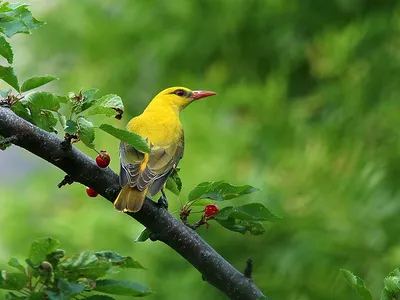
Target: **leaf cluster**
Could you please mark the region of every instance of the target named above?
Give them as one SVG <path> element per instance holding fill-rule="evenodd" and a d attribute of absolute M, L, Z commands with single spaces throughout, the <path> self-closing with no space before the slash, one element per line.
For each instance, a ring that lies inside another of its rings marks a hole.
<path fill-rule="evenodd" d="M 111 295 L 119 295 L 141 297 L 152 294 L 151 289 L 142 284 L 134 282 L 105 279 L 106 275 L 117 272 L 122 269 L 145 269 L 142 265 L 128 256 L 123 256 L 113 251 L 85 251 L 71 257 L 65 257 L 65 250 L 59 249 L 60 241 L 50 238 L 42 238 L 34 241 L 31 245 L 28 257 L 25 261 L 26 265 L 21 264 L 15 257 L 9 260 L 8 265 L 16 269 L 15 273 L 1 270 L 0 279 L 0 289 L 8 290 L 7 299 L 25 299 L 34 300 L 46 299 L 55 300 L 75 298 L 79 295 L 83 299 L 115 299 Z"/>

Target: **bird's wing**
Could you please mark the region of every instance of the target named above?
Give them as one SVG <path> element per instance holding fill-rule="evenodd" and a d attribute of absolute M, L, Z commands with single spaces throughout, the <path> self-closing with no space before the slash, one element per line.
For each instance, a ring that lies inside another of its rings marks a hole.
<path fill-rule="evenodd" d="M 121 141 L 120 150 L 120 160 L 121 164 L 120 179 L 120 183 L 122 187 L 128 184 L 132 187 L 137 187 L 138 190 L 142 191 L 150 185 L 154 183 L 154 188 L 152 187 L 150 191 L 152 195 L 156 194 L 162 187 L 171 171 L 176 166 L 183 155 L 184 143 L 183 133 L 178 142 L 172 144 L 167 147 L 164 146 L 150 145 L 151 150 L 150 154 L 140 152 L 131 146 Z"/>

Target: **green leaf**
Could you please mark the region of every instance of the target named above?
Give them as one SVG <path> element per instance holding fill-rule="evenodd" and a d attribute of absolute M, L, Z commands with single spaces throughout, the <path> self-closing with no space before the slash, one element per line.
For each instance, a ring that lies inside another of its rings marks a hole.
<path fill-rule="evenodd" d="M 60 109 L 60 104 L 58 96 L 48 92 L 38 91 L 34 92 L 32 92 L 26 95 L 24 99 L 24 101 L 29 108 L 33 107 L 34 108 L 40 110 L 48 110 L 56 112 Z"/>
<path fill-rule="evenodd" d="M 237 186 L 227 183 L 223 181 L 219 181 L 215 182 L 202 182 L 190 192 L 189 197 L 189 202 L 198 199 L 202 199 L 206 198 L 219 201 L 228 200 L 238 197 L 242 195 L 249 194 L 254 192 L 259 191 L 259 189 L 248 185 Z"/>
<path fill-rule="evenodd" d="M 147 240 L 147 238 L 148 240 L 151 233 L 151 230 L 147 228 L 144 228 L 142 231 L 135 240 L 134 242 L 143 242 Z"/>
<path fill-rule="evenodd" d="M 121 118 L 124 111 L 124 108 L 122 100 L 119 96 L 111 94 L 102 97 L 91 105 L 91 108 L 84 114 L 87 116 L 99 115 L 114 116 L 118 116 L 119 120 Z"/>
<path fill-rule="evenodd" d="M 366 300 L 372 300 L 372 297 L 369 290 L 367 289 L 363 280 L 359 277 L 355 275 L 351 272 L 350 271 L 345 269 L 341 269 L 342 273 L 344 276 L 347 282 L 353 290 L 355 290 L 359 296 Z"/>
<path fill-rule="evenodd" d="M 65 129 L 64 127 L 65 132 L 72 135 L 72 134 L 76 133 L 78 129 L 78 125 L 75 121 L 71 120 L 66 120 L 65 125 Z"/>
<path fill-rule="evenodd" d="M 127 143 L 133 147 L 137 150 L 143 152 L 150 153 L 151 151 L 149 147 L 147 142 L 139 135 L 125 130 L 119 129 L 107 124 L 102 124 L 99 128 L 120 140 Z"/>
<path fill-rule="evenodd" d="M 13 52 L 11 46 L 5 38 L 4 36 L 0 35 L 0 55 L 4 57 L 8 62 L 10 64 L 14 63 L 13 62 Z"/>
<path fill-rule="evenodd" d="M 25 267 L 18 262 L 20 261 L 16 260 L 18 259 L 14 257 L 9 260 L 8 265 L 9 265 L 17 269 L 21 272 L 25 274 Z"/>
<path fill-rule="evenodd" d="M 145 269 L 140 263 L 132 259 L 131 257 L 127 256 L 122 256 L 119 254 L 113 251 L 98 251 L 100 252 L 95 252 L 95 255 L 100 259 L 102 259 L 110 262 L 114 266 L 118 266 L 122 268 L 130 268 L 141 269 Z"/>
<path fill-rule="evenodd" d="M 43 292 L 31 292 L 28 298 L 26 299 L 29 300 L 40 300 L 44 299 L 45 293 Z"/>
<path fill-rule="evenodd" d="M 85 251 L 80 254 L 68 259 L 64 262 L 59 265 L 59 270 L 64 273 L 64 276 L 72 281 L 77 279 L 81 277 L 85 277 L 94 280 L 105 275 L 107 271 L 111 268 L 112 264 L 108 261 L 103 259 L 99 259 L 94 252 Z"/>
<path fill-rule="evenodd" d="M 76 121 L 77 121 L 78 130 L 77 132 L 81 141 L 88 147 L 90 148 L 94 148 L 95 147 L 93 142 L 95 138 L 95 134 L 93 124 L 89 121 L 83 117 L 78 117 Z"/>
<path fill-rule="evenodd" d="M 45 260 L 47 255 L 55 251 L 59 247 L 60 243 L 58 240 L 50 238 L 42 238 L 35 240 L 31 245 L 29 255 L 29 259 L 32 263 L 34 266 L 38 266 Z"/>
<path fill-rule="evenodd" d="M 3 270 L 1 273 L 0 280 L 0 289 L 13 290 L 20 290 L 25 287 L 27 283 L 29 278 L 25 274 L 17 273 L 9 273 Z"/>
<path fill-rule="evenodd" d="M 58 78 L 50 75 L 46 75 L 44 76 L 35 76 L 31 78 L 30 78 L 23 83 L 21 87 L 21 92 L 23 92 L 31 90 L 44 85 L 52 81 L 57 80 L 58 80 Z"/>
<path fill-rule="evenodd" d="M 0 90 L 0 93 L 1 97 L 6 98 L 7 98 L 10 93 L 12 93 L 12 89 L 10 89 L 6 91 L 2 90 Z"/>
<path fill-rule="evenodd" d="M 20 297 L 15 294 L 11 292 L 10 292 L 6 294 L 5 299 L 8 300 L 24 299 L 26 300 L 27 298 L 24 296 Z"/>
<path fill-rule="evenodd" d="M 3 151 L 5 150 L 12 145 L 11 143 L 7 143 L 5 144 L 1 146 L 0 145 L 0 150 L 4 150 Z M 0 141 L 4 140 L 5 138 L 2 136 L 0 136 Z"/>
<path fill-rule="evenodd" d="M 97 294 L 99 295 L 94 295 L 87 297 L 83 298 L 83 300 L 114 300 L 115 298 L 105 295 L 103 295 Z"/>
<path fill-rule="evenodd" d="M 390 292 L 395 293 L 399 293 L 400 291 L 400 277 L 396 276 L 389 276 L 384 279 L 384 287 Z"/>
<path fill-rule="evenodd" d="M 12 106 L 11 109 L 13 112 L 22 118 L 32 123 L 33 122 L 31 116 L 30 111 L 22 102 L 18 102 Z"/>
<path fill-rule="evenodd" d="M 31 111 L 32 123 L 34 124 L 40 128 L 49 132 L 53 132 L 57 133 L 57 131 L 55 127 L 57 123 L 57 119 L 56 118 L 52 113 L 52 112 L 45 110 L 38 110 L 33 108 Z"/>
<path fill-rule="evenodd" d="M 215 218 L 220 220 L 230 218 L 242 220 L 261 221 L 265 221 L 274 222 L 281 219 L 275 215 L 262 204 L 260 203 L 250 203 L 241 206 L 235 207 L 227 207 L 218 212 L 215 216 Z"/>
<path fill-rule="evenodd" d="M 226 228 L 232 231 L 238 232 L 243 234 L 248 231 L 254 235 L 259 235 L 264 233 L 265 231 L 264 227 L 261 221 L 275 222 L 280 218 L 275 215 L 268 210 L 265 206 L 260 203 L 251 203 L 236 207 L 229 206 L 222 209 L 214 216 L 215 220 L 221 225 Z"/>
<path fill-rule="evenodd" d="M 227 219 L 220 220 L 218 219 L 216 220 L 218 223 L 227 229 L 236 232 L 240 232 L 238 233 L 244 234 L 248 231 L 250 234 L 255 235 L 260 235 L 266 232 L 265 231 L 263 224 L 259 221 L 245 221 L 229 218 Z"/>
<path fill-rule="evenodd" d="M 85 287 L 85 285 L 80 283 L 75 283 L 69 282 L 66 280 L 62 278 L 60 278 L 59 277 L 57 286 L 61 295 L 65 296 L 69 296 L 65 299 L 69 299 L 78 294 L 84 291 Z"/>
<path fill-rule="evenodd" d="M 96 99 L 94 99 L 94 95 L 98 92 L 98 89 L 89 89 L 89 90 L 82 92 L 83 99 L 82 102 L 81 111 L 84 111 L 88 109 L 94 104 L 96 103 Z"/>
<path fill-rule="evenodd" d="M 152 291 L 148 287 L 138 283 L 130 282 L 126 281 L 110 280 L 98 280 L 94 289 L 96 291 L 102 292 L 104 293 L 116 295 L 127 296 L 141 297 L 146 296 L 152 294 Z"/>
<path fill-rule="evenodd" d="M 34 18 L 28 8 L 28 5 L 24 4 L 21 5 L 17 4 L 10 4 L 7 2 L 5 2 L 0 5 L 0 32 L 4 32 L 8 38 L 18 33 L 30 33 L 32 29 L 38 28 L 44 24 L 44 22 L 39 21 Z"/>
<path fill-rule="evenodd" d="M 8 67 L 2 66 L 0 64 L 0 78 L 14 88 L 15 90 L 19 91 L 19 86 L 18 79 L 16 76 L 12 67 Z"/>
<path fill-rule="evenodd" d="M 176 195 L 179 196 L 180 193 L 182 188 L 182 182 L 177 172 L 176 171 L 172 173 L 167 180 L 166 184 L 166 188 Z"/>

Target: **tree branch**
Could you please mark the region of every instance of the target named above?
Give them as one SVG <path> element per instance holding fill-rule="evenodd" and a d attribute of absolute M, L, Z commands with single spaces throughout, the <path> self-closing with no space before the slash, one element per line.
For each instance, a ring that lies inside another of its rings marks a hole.
<path fill-rule="evenodd" d="M 251 279 L 247 278 L 224 259 L 195 232 L 176 219 L 166 210 L 147 198 L 141 210 L 137 213 L 128 213 L 131 217 L 137 220 L 157 235 L 157 239 L 165 243 L 191 263 L 202 275 L 203 279 L 221 291 L 231 299 L 256 299 L 265 297 L 255 285 Z M 63 140 L 54 135 L 42 130 L 14 114 L 9 108 L 0 107 L 0 135 L 6 137 L 14 136 L 14 144 L 19 146 L 46 160 L 64 171 L 74 180 L 92 188 L 112 203 L 120 189 L 117 175 L 109 168 L 102 169 L 97 166 L 95 161 L 75 148 L 64 149 L 60 146 Z"/>

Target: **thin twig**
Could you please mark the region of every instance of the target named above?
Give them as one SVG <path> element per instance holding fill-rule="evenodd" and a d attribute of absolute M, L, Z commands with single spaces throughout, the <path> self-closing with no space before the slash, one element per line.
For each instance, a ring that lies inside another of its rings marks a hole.
<path fill-rule="evenodd" d="M 246 266 L 244 272 L 244 276 L 250 279 L 252 278 L 253 264 L 253 262 L 251 258 L 249 258 L 246 263 Z"/>
<path fill-rule="evenodd" d="M 6 144 L 18 142 L 16 141 L 18 140 L 16 135 L 14 135 L 9 137 L 2 139 L 4 140 L 0 140 L 0 148 L 6 145 Z"/>
<path fill-rule="evenodd" d="M 67 174 L 68 175 L 65 175 L 64 179 L 57 185 L 59 189 L 60 188 L 63 186 L 69 184 L 67 185 L 71 185 L 74 181 L 71 176 Z"/>

